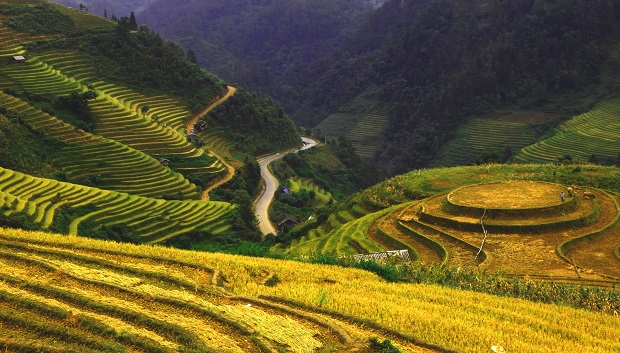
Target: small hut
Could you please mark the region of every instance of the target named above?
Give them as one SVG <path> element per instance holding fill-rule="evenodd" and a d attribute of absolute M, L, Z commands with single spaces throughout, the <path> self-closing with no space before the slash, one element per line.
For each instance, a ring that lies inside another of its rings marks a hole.
<path fill-rule="evenodd" d="M 159 158 L 158 161 L 162 166 L 169 166 L 170 162 L 168 159 L 164 158 Z"/>
<path fill-rule="evenodd" d="M 293 228 L 299 224 L 299 222 L 293 218 L 286 214 L 282 214 L 276 218 L 276 225 L 278 229 L 278 231 L 284 231 Z"/>
<path fill-rule="evenodd" d="M 16 55 L 18 56 L 12 56 L 10 59 L 11 63 L 13 64 L 17 64 L 25 62 L 26 58 L 25 57 L 21 55 Z"/>

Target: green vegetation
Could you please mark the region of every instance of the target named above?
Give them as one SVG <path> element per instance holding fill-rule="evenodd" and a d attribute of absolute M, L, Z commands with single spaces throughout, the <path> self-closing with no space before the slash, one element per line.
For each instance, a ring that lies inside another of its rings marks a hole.
<path fill-rule="evenodd" d="M 73 29 L 75 25 L 71 18 L 57 10 L 57 7 L 46 2 L 42 2 L 6 21 L 7 26 L 19 32 L 26 32 L 33 35 L 38 34 L 53 34 L 62 33 Z"/>
<path fill-rule="evenodd" d="M 166 194 L 180 193 L 182 198 L 197 199 L 196 185 L 191 184 L 180 175 L 163 166 L 155 159 L 124 145 L 83 131 L 14 97 L 0 93 L 0 106 L 9 113 L 20 117 L 22 123 L 42 136 L 39 140 L 59 139 L 59 143 L 47 145 L 47 154 L 44 158 L 51 160 L 55 166 L 63 170 L 62 178 L 85 185 L 150 197 L 160 197 Z M 205 156 L 201 161 L 207 165 L 211 165 L 213 160 Z M 84 102 L 76 93 L 77 108 Z M 87 107 L 79 109 L 88 111 Z"/>
<path fill-rule="evenodd" d="M 378 353 L 401 353 L 401 351 L 392 344 L 390 340 L 384 340 L 382 343 L 378 338 L 374 337 L 370 339 L 370 341 L 375 348 L 379 350 Z"/>
<path fill-rule="evenodd" d="M 357 2 L 312 0 L 313 6 L 298 2 L 271 0 L 258 5 L 246 0 L 215 4 L 157 1 L 141 17 L 147 24 L 167 35 L 183 39 L 183 43 L 195 53 L 200 63 L 231 80 L 272 95 L 306 128 L 319 127 L 323 136 L 346 136 L 364 156 L 372 156 L 377 148 L 380 152 L 374 157 L 393 175 L 417 168 L 502 161 L 542 137 L 556 123 L 536 124 L 505 124 L 506 131 L 497 130 L 494 124 L 476 120 L 480 117 L 504 121 L 504 111 L 543 111 L 563 118 L 590 110 L 594 104 L 618 96 L 618 38 L 620 7 L 611 0 L 598 0 L 587 4 L 578 0 L 561 1 L 502 0 L 494 2 L 448 1 L 441 0 L 400 2 L 389 1 L 374 10 Z M 386 126 L 370 126 L 353 131 L 363 115 L 379 114 Z M 481 125 L 489 128 L 487 139 L 473 141 Z M 442 148 L 455 138 L 470 144 L 459 148 Z M 380 137 L 371 139 L 373 129 Z M 504 140 L 512 150 L 505 150 Z"/>
<path fill-rule="evenodd" d="M 203 142 L 187 135 L 186 124 L 198 112 L 224 96 L 228 89 L 222 81 L 186 60 L 184 51 L 143 26 L 137 29 L 134 18 L 121 18 L 117 23 L 53 4 L 45 3 L 40 6 L 2 5 L 7 19 L 26 27 L 0 26 L 0 37 L 4 38 L 0 47 L 2 54 L 25 54 L 26 62 L 14 65 L 0 64 L 0 86 L 13 96 L 2 95 L 2 103 L 8 117 L 41 135 L 39 139 L 46 154 L 30 165 L 42 175 L 117 192 L 164 199 L 170 202 L 205 197 L 201 191 L 208 188 L 229 172 L 227 165 L 214 154 L 202 148 Z M 113 234 L 136 234 L 144 239 L 144 234 L 150 234 L 153 241 L 161 241 L 155 233 L 177 235 L 191 231 L 199 233 L 197 243 L 209 242 L 213 233 L 221 233 L 232 227 L 228 215 L 237 212 L 241 214 L 234 229 L 246 234 L 239 239 L 256 239 L 250 200 L 258 185 L 255 177 L 248 178 L 247 185 L 235 184 L 215 197 L 239 203 L 238 211 L 231 212 L 231 206 L 213 208 L 213 213 L 207 217 L 202 208 L 194 210 L 188 201 L 175 217 L 162 216 L 163 225 L 157 222 L 137 221 L 139 210 L 146 211 L 160 202 L 131 199 L 137 207 L 121 204 L 130 208 L 116 215 L 103 216 L 105 208 L 84 214 L 66 211 L 58 204 L 58 219 L 66 219 L 56 230 L 118 240 Z M 290 119 L 268 101 L 242 92 L 229 108 L 231 114 L 268 123 L 235 126 L 237 140 L 251 141 L 246 151 L 254 153 L 266 152 L 295 145 L 299 138 Z M 54 216 L 38 210 L 33 225 L 45 228 L 52 227 Z M 48 29 L 32 29 L 29 34 L 22 32 L 31 25 L 27 18 L 43 17 L 39 22 Z M 229 131 L 237 120 L 229 120 L 225 112 L 220 127 Z M 130 227 L 126 230 L 118 229 L 119 221 L 124 216 Z M 65 143 L 51 147 L 48 137 L 59 139 Z M 249 171 L 253 166 L 250 159 L 239 157 Z M 212 228 L 199 226 L 212 222 L 221 215 L 219 222 Z M 30 148 L 22 148 L 14 157 L 23 157 Z M 8 157 L 3 166 L 20 166 Z M 50 164 L 45 172 L 39 161 Z M 4 150 L 11 157 L 12 146 Z M 20 215 L 19 205 L 12 212 Z M 50 30 L 48 22 L 58 25 Z M 64 17 L 64 21 L 56 21 L 56 16 Z M 27 214 L 33 217 L 32 205 Z M 237 171 L 241 175 L 249 173 L 244 170 Z M 131 235 L 124 240 L 135 241 Z"/>
<path fill-rule="evenodd" d="M 25 229 L 53 229 L 75 235 L 93 236 L 106 239 L 115 239 L 106 234 L 119 232 L 123 234 L 120 239 L 153 243 L 164 241 L 178 235 L 197 230 L 213 234 L 218 234 L 229 229 L 236 212 L 234 207 L 227 203 L 219 202 L 184 201 L 167 201 L 136 196 L 60 182 L 53 180 L 33 177 L 6 169 L 0 169 L 0 204 L 4 216 L 9 218 L 10 224 L 22 223 Z M 132 232 L 125 232 L 123 228 L 113 228 L 120 225 L 130 228 Z M 135 232 L 139 239 L 130 235 Z"/>
<path fill-rule="evenodd" d="M 225 102 L 212 110 L 203 118 L 210 127 L 220 127 L 229 126 L 220 133 L 226 136 L 227 140 L 233 143 L 236 150 L 253 155 L 258 155 L 273 151 L 282 150 L 297 146 L 299 142 L 299 135 L 290 118 L 286 116 L 281 108 L 274 107 L 270 102 L 240 88 L 236 93 Z"/>
<path fill-rule="evenodd" d="M 540 137 L 548 134 L 559 118 L 559 115 L 550 114 L 534 111 L 507 111 L 489 115 L 475 117 L 470 119 L 456 130 L 454 138 L 441 149 L 436 160 L 431 165 L 436 166 L 450 166 L 512 162 L 519 159 L 513 158 L 521 149 L 537 141 Z"/>
<path fill-rule="evenodd" d="M 388 123 L 386 116 L 378 114 L 364 114 L 342 113 L 337 113 L 329 116 L 319 124 L 312 129 L 314 137 L 323 141 L 326 137 L 331 140 L 343 136 L 350 142 L 359 156 L 366 159 L 374 159 L 376 153 L 381 144 L 384 131 Z"/>
<path fill-rule="evenodd" d="M 42 177 L 53 177 L 61 171 L 53 162 L 55 156 L 54 151 L 56 151 L 64 145 L 60 140 L 48 137 L 40 132 L 31 130 L 21 117 L 23 116 L 5 108 L 0 108 L 0 159 L 4 167 L 11 169 L 24 171 L 26 173 Z"/>
<path fill-rule="evenodd" d="M 555 162 L 567 155 L 572 162 L 584 162 L 588 161 L 610 165 L 619 165 L 620 146 L 618 142 L 620 135 L 619 125 L 620 119 L 620 100 L 610 100 L 599 104 L 591 110 L 583 114 L 576 116 L 560 125 L 555 130 L 552 136 L 537 143 L 522 149 L 515 157 L 515 162 L 535 163 Z"/>
<path fill-rule="evenodd" d="M 379 149 L 384 131 L 388 123 L 386 116 L 371 114 L 364 114 L 356 125 L 346 136 L 360 156 L 369 159 L 374 159 L 375 155 Z"/>

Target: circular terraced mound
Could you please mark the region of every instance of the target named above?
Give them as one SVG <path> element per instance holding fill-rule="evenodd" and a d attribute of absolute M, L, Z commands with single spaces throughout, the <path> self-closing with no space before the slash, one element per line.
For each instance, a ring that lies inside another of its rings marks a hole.
<path fill-rule="evenodd" d="M 484 209 L 503 209 L 510 210 L 540 208 L 558 205 L 562 203 L 560 196 L 560 192 L 567 192 L 563 185 L 542 182 L 524 181 L 510 181 L 506 182 L 484 184 L 464 187 L 456 190 L 448 195 L 448 199 L 453 205 Z M 566 195 L 566 201 L 568 201 L 568 195 Z"/>

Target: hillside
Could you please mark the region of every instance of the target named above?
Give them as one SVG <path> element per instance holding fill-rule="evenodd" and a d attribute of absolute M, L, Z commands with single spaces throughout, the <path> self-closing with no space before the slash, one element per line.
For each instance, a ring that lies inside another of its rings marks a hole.
<path fill-rule="evenodd" d="M 300 145 L 300 138 L 290 118 L 267 100 L 231 86 L 187 60 L 183 50 L 146 27 L 133 28 L 126 17 L 117 22 L 43 1 L 31 0 L 17 3 L 0 3 L 0 80 L 1 162 L 3 175 L 1 224 L 35 229 L 46 229 L 107 239 L 156 242 L 191 233 L 195 241 L 207 241 L 214 235 L 234 229 L 251 238 L 255 231 L 250 218 L 244 217 L 233 226 L 234 215 L 251 205 L 250 196 L 240 197 L 225 193 L 215 202 L 200 202 L 209 199 L 209 192 L 234 177 L 234 169 L 244 166 L 231 155 L 224 159 L 218 156 L 232 147 L 237 153 L 258 154 Z M 226 149 L 221 151 L 210 143 L 208 127 L 226 131 Z M 243 193 L 251 191 L 259 180 L 254 180 Z M 220 105 L 215 119 L 208 114 Z M 198 131 L 193 131 L 192 122 L 203 127 Z M 21 55 L 19 61 L 11 57 Z"/>
<path fill-rule="evenodd" d="M 620 187 L 617 168 L 593 166 L 573 166 L 524 164 L 430 169 L 411 172 L 383 182 L 361 192 L 347 203 L 339 205 L 324 223 L 295 240 L 287 247 L 280 245 L 276 249 L 285 248 L 285 253 L 306 256 L 317 253 L 349 255 L 389 250 L 408 249 L 410 257 L 427 265 L 436 264 L 455 266 L 474 267 L 488 271 L 503 271 L 509 274 L 610 287 L 619 284 L 620 242 Z M 561 191 L 565 194 L 566 200 L 559 199 Z"/>
<path fill-rule="evenodd" d="M 0 348 L 7 352 L 114 352 L 415 353 L 542 352 L 620 352 L 620 169 L 580 163 L 590 153 L 606 159 L 614 158 L 615 121 L 620 115 L 614 95 L 613 60 L 606 61 L 617 17 L 613 3 L 601 0 L 589 3 L 533 1 L 386 1 L 309 1 L 157 2 L 164 11 L 181 10 L 200 17 L 199 4 L 206 5 L 220 31 L 233 31 L 237 22 L 246 35 L 230 43 L 261 65 L 247 81 L 266 79 L 261 70 L 275 68 L 292 77 L 274 97 L 298 96 L 293 105 L 305 123 L 331 115 L 322 127 L 342 131 L 347 137 L 322 133 L 322 144 L 296 154 L 283 154 L 301 144 L 297 128 L 283 108 L 198 67 L 193 54 L 124 16 L 114 21 L 41 0 L 0 0 Z M 308 220 L 264 239 L 257 229 L 252 200 L 261 192 L 261 168 L 256 157 L 281 158 L 271 169 L 282 180 L 271 215 Z M 383 156 L 393 172 L 433 160 L 458 164 L 478 154 L 491 157 L 500 153 L 520 164 L 421 169 L 386 180 L 382 168 L 362 157 Z M 358 254 L 407 249 L 409 262 L 395 256 L 373 262 Z M 547 50 L 558 56 L 543 72 L 527 61 Z M 525 34 L 548 20 L 558 20 L 557 33 L 537 33 L 540 43 Z M 471 151 L 462 155 L 443 145 L 452 131 L 457 131 L 453 146 Z M 524 164 L 531 159 L 552 160 L 563 153 L 559 164 Z M 520 56 L 510 50 L 529 41 L 533 49 Z M 573 33 L 569 23 L 580 12 L 584 20 Z M 501 124 L 490 110 L 503 106 Z M 379 137 L 387 136 L 393 148 L 383 148 Z M 281 18 L 287 32 L 270 25 Z M 562 45 L 544 42 L 562 35 Z M 575 49 L 580 42 L 589 43 L 584 53 Z M 376 179 L 385 181 L 357 193 Z M 491 40 L 496 33 L 504 44 Z M 525 68 L 532 74 L 521 80 Z M 470 49 L 481 54 L 473 60 Z"/>
<path fill-rule="evenodd" d="M 618 7 L 613 1 L 602 0 L 587 4 L 579 1 L 491 1 L 393 0 L 373 9 L 360 9 L 358 1 L 304 7 L 294 2 L 268 1 L 254 7 L 244 2 L 228 2 L 218 5 L 207 2 L 189 2 L 179 6 L 163 1 L 153 5 L 138 17 L 196 52 L 199 62 L 219 73 L 276 99 L 305 127 L 318 126 L 328 137 L 347 133 L 364 158 L 375 158 L 393 174 L 431 165 L 456 165 L 503 155 L 494 144 L 472 145 L 473 154 L 459 156 L 448 155 L 446 146 L 463 140 L 468 122 L 481 118 L 501 121 L 508 111 L 520 116 L 542 112 L 553 114 L 563 119 L 586 112 L 596 104 L 618 97 L 617 71 Z M 521 148 L 547 137 L 546 131 L 535 128 L 525 132 L 524 139 L 510 145 L 513 155 Z M 361 133 L 353 130 L 363 116 L 376 117 L 360 125 Z M 329 124 L 318 124 L 329 118 Z"/>
<path fill-rule="evenodd" d="M 2 309 L 0 317 L 0 344 L 10 351 L 72 351 L 91 352 L 128 350 L 142 352 L 314 352 L 379 352 L 383 339 L 389 339 L 403 352 L 486 352 L 493 346 L 503 346 L 507 351 L 547 352 L 550 345 L 564 352 L 606 352 L 618 350 L 619 317 L 550 304 L 539 304 L 519 299 L 501 297 L 422 284 L 387 283 L 366 271 L 284 261 L 182 251 L 160 247 L 127 245 L 57 235 L 0 229 L 0 292 Z"/>
<path fill-rule="evenodd" d="M 119 18 L 123 16 L 129 16 L 131 12 L 139 13 L 144 10 L 156 0 L 55 0 L 54 2 L 68 6 L 69 6 L 75 9 L 80 9 L 80 5 L 83 5 L 82 10 L 89 13 L 94 14 L 101 17 L 105 17 L 109 18 L 114 17 Z"/>
<path fill-rule="evenodd" d="M 138 14 L 138 21 L 146 24 L 168 38 L 174 39 L 195 53 L 199 64 L 226 79 L 267 95 L 272 95 L 271 91 L 282 85 L 289 85 L 311 63 L 321 60 L 341 44 L 343 40 L 372 8 L 368 2 L 359 0 L 330 0 L 294 1 L 272 0 L 259 2 L 246 0 L 222 1 L 179 2 L 166 0 L 156 2 Z"/>
<path fill-rule="evenodd" d="M 617 69 L 616 51 L 618 10 L 614 2 L 604 1 L 587 4 L 577 1 L 562 2 L 504 1 L 463 2 L 427 1 L 391 1 L 375 11 L 365 22 L 355 39 L 344 45 L 340 57 L 318 76 L 314 73 L 303 81 L 306 103 L 299 105 L 301 111 L 312 111 L 312 115 L 294 114 L 298 119 L 309 125 L 345 107 L 358 97 L 367 97 L 369 92 L 382 103 L 390 122 L 385 134 L 379 158 L 394 174 L 431 164 L 444 145 L 454 137 L 453 132 L 468 116 L 489 113 L 499 108 L 505 110 L 542 110 L 566 115 L 589 110 L 590 103 L 617 96 L 615 73 Z"/>

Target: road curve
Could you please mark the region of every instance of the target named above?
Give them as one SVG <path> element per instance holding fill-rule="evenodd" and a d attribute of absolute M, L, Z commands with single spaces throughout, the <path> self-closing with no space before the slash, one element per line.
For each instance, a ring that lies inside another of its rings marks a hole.
<path fill-rule="evenodd" d="M 272 154 L 258 159 L 264 186 L 263 190 L 254 203 L 255 214 L 258 221 L 259 229 L 264 236 L 270 234 L 277 234 L 276 230 L 270 222 L 268 214 L 268 209 L 273 199 L 275 192 L 279 186 L 279 182 L 271 172 L 269 168 L 269 164 L 274 161 L 283 157 L 288 153 L 293 152 L 293 153 L 313 147 L 318 143 L 317 141 L 306 137 L 301 137 L 304 144 L 302 148 L 281 153 Z"/>

